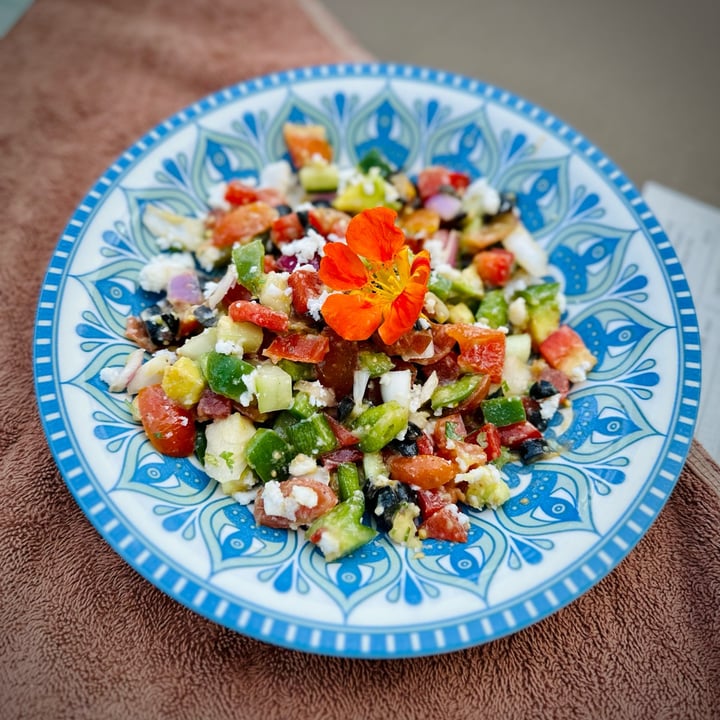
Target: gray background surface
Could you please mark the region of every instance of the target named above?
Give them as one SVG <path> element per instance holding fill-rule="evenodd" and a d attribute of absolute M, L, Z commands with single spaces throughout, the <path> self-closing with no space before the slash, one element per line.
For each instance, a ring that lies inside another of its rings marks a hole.
<path fill-rule="evenodd" d="M 720 0 L 606 0 L 599 2 L 564 0 L 474 0 L 321 0 L 324 6 L 379 60 L 414 63 L 458 72 L 504 88 L 539 105 L 574 127 L 608 155 L 639 188 L 649 179 L 720 207 Z"/>

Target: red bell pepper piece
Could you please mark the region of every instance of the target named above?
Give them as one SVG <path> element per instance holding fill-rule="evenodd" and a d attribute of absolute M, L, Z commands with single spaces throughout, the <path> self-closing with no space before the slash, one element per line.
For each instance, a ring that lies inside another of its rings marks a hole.
<path fill-rule="evenodd" d="M 287 330 L 289 321 L 286 314 L 272 309 L 253 301 L 241 300 L 237 300 L 229 306 L 228 312 L 232 320 L 236 322 L 249 322 L 277 333 L 283 332 Z"/>
<path fill-rule="evenodd" d="M 235 206 L 241 206 L 258 200 L 258 195 L 255 189 L 239 180 L 232 180 L 228 183 L 225 195 L 225 200 Z"/>
<path fill-rule="evenodd" d="M 523 421 L 517 423 L 497 428 L 501 444 L 511 449 L 515 449 L 521 445 L 525 440 L 542 438 L 542 433 L 533 425 L 527 421 Z"/>
<path fill-rule="evenodd" d="M 539 350 L 544 359 L 553 367 L 565 373 L 573 383 L 584 379 L 586 373 L 595 366 L 597 360 L 590 352 L 577 332 L 567 325 L 562 325 L 552 333 L 540 344 Z"/>
<path fill-rule="evenodd" d="M 281 359 L 317 364 L 321 362 L 328 353 L 330 345 L 329 340 L 326 336 L 296 333 L 289 335 L 276 337 L 269 346 L 262 353 L 276 363 Z"/>

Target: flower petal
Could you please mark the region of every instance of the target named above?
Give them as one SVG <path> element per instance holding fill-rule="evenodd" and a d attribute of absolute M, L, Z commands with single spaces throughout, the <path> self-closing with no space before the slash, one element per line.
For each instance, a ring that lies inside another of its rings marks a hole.
<path fill-rule="evenodd" d="M 376 207 L 362 212 L 354 217 L 349 223 L 346 234 L 347 246 L 360 255 L 371 260 L 386 262 L 391 261 L 405 244 L 405 236 L 402 230 L 395 225 L 396 212 L 388 208 L 382 207 Z"/>
<path fill-rule="evenodd" d="M 323 283 L 336 290 L 349 290 L 361 288 L 368 282 L 368 272 L 359 257 L 343 243 L 337 242 L 325 244 L 324 251 L 324 257 L 320 260 L 319 275 Z"/>
<path fill-rule="evenodd" d="M 392 303 L 386 313 L 384 320 L 379 329 L 379 334 L 384 344 L 391 345 L 412 329 L 423 307 L 426 293 L 426 284 L 411 281 L 406 288 Z"/>
<path fill-rule="evenodd" d="M 328 296 L 322 306 L 321 311 L 326 323 L 339 335 L 347 340 L 355 341 L 364 340 L 370 337 L 380 324 L 382 320 L 382 307 L 372 302 L 358 292 L 348 294 L 335 294 Z"/>
<path fill-rule="evenodd" d="M 430 265 L 430 257 L 428 252 L 423 250 L 414 257 L 411 269 L 411 275 L 412 281 L 427 285 L 429 279 L 431 266 Z"/>

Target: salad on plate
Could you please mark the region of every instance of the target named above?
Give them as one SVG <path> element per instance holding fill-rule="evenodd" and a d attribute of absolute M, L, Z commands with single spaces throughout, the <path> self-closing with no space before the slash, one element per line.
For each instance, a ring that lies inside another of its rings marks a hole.
<path fill-rule="evenodd" d="M 128 393 L 135 416 L 157 453 L 192 458 L 237 502 L 251 504 L 257 524 L 300 531 L 333 562 L 383 534 L 420 552 L 425 537 L 464 543 L 468 535 L 467 509 L 499 508 L 511 497 L 501 469 L 508 461 L 529 464 L 560 452 L 542 433 L 565 407 L 571 385 L 584 380 L 596 361 L 578 334 L 563 321 L 564 295 L 549 271 L 546 253 L 525 228 L 512 196 L 467 175 L 441 166 L 426 167 L 413 178 L 372 150 L 351 169 L 337 166 L 323 126 L 286 124 L 283 132 L 290 158 L 265 166 L 257 183 L 239 179 L 217 185 L 203 217 L 184 217 L 155 204 L 144 208 L 143 224 L 156 237 L 159 251 L 142 269 L 138 282 L 149 304 L 127 321 L 126 336 L 138 345 L 122 367 L 110 366 L 101 373 L 111 392 Z"/>

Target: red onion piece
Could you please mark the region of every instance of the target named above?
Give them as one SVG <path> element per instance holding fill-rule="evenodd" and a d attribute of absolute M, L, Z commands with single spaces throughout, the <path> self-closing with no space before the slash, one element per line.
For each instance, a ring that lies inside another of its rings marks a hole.
<path fill-rule="evenodd" d="M 276 259 L 276 267 L 279 271 L 284 272 L 292 272 L 297 265 L 298 261 L 296 256 L 292 255 L 282 255 Z"/>
<path fill-rule="evenodd" d="M 451 220 L 457 216 L 462 211 L 462 204 L 460 199 L 452 195 L 441 193 L 429 197 L 425 203 L 426 208 L 433 210 L 439 214 L 442 220 L 447 221 Z"/>
<path fill-rule="evenodd" d="M 139 349 L 132 352 L 126 359 L 125 365 L 119 373 L 112 380 L 109 384 L 109 390 L 112 392 L 121 392 L 125 390 L 128 384 L 132 379 L 142 364 L 144 356 L 144 349 Z"/>
<path fill-rule="evenodd" d="M 448 233 L 445 249 L 446 262 L 451 266 L 455 267 L 457 263 L 457 258 L 459 250 L 459 245 L 460 233 L 455 230 L 450 230 Z"/>
<path fill-rule="evenodd" d="M 235 266 L 232 262 L 221 280 L 220 280 L 207 298 L 205 303 L 209 308 L 214 308 L 220 303 L 227 293 L 237 282 L 237 274 Z"/>
<path fill-rule="evenodd" d="M 194 270 L 188 269 L 171 277 L 168 283 L 167 296 L 168 301 L 174 306 L 180 304 L 198 305 L 204 301 L 197 274 Z"/>

